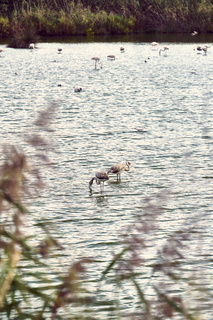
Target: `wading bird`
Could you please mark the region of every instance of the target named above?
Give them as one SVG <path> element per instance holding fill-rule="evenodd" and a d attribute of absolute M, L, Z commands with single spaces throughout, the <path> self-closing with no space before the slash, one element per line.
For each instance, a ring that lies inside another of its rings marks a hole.
<path fill-rule="evenodd" d="M 95 61 L 95 68 L 96 70 L 99 64 L 101 69 L 102 67 L 102 65 L 100 61 L 100 58 L 95 56 L 95 57 L 90 58 Z"/>
<path fill-rule="evenodd" d="M 205 44 L 202 48 L 202 51 L 205 53 L 203 54 L 207 54 L 207 50 L 212 46 Z"/>
<path fill-rule="evenodd" d="M 198 45 L 196 49 L 198 53 L 202 51 L 202 49 L 203 51 L 202 46 L 199 45 L 199 47 Z"/>
<path fill-rule="evenodd" d="M 107 174 L 112 173 L 117 175 L 117 180 L 118 182 L 121 178 L 121 173 L 125 171 L 130 171 L 130 167 L 131 163 L 127 161 L 126 162 L 125 164 L 121 163 L 120 163 L 113 165 L 107 173 Z"/>
<path fill-rule="evenodd" d="M 100 190 L 101 188 L 101 182 L 103 185 L 103 189 L 104 187 L 104 182 L 110 179 L 109 178 L 109 177 L 107 173 L 102 171 L 100 171 L 96 173 L 95 177 L 92 178 L 89 183 L 89 188 L 91 192 L 92 190 L 92 185 L 95 180 L 96 182 L 97 183 L 95 184 L 100 185 Z"/>
<path fill-rule="evenodd" d="M 196 50 L 198 54 L 202 53 L 202 50 L 206 56 L 207 52 L 207 49 L 211 46 L 206 45 L 202 46 L 200 45 L 198 46 L 197 46 Z"/>
<path fill-rule="evenodd" d="M 151 44 L 152 50 L 157 50 L 157 48 L 159 45 L 160 44 L 156 42 L 152 42 Z"/>
<path fill-rule="evenodd" d="M 161 52 L 164 52 L 164 56 L 168 55 L 167 54 L 168 49 L 169 51 L 169 47 L 165 46 L 159 50 L 159 55 L 161 55 Z"/>
<path fill-rule="evenodd" d="M 203 46 L 205 47 L 202 47 L 202 49 L 205 55 L 207 54 L 207 48 L 208 50 L 207 46 Z"/>

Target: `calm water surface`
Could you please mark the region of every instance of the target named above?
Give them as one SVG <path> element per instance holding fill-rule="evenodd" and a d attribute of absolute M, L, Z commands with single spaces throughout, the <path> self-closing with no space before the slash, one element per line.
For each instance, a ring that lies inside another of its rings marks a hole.
<path fill-rule="evenodd" d="M 198 229 L 203 231 L 203 238 L 198 243 L 197 236 L 192 235 L 190 249 L 186 255 L 192 263 L 185 266 L 192 272 L 197 271 L 206 276 L 207 286 L 211 286 L 213 271 L 211 259 L 213 226 L 212 219 L 213 155 L 212 151 L 213 125 L 213 47 L 209 49 L 207 55 L 196 53 L 197 42 L 161 42 L 157 51 L 151 49 L 152 38 L 149 42 L 134 41 L 128 42 L 111 41 L 107 42 L 79 42 L 75 43 L 41 42 L 35 50 L 12 49 L 2 45 L 5 50 L 0 57 L 1 78 L 0 87 L 1 100 L 0 121 L 1 144 L 23 144 L 23 134 L 30 131 L 38 112 L 50 103 L 57 102 L 60 107 L 53 125 L 55 152 L 51 156 L 56 168 L 45 172 L 45 179 L 48 185 L 47 191 L 31 205 L 32 215 L 29 221 L 40 218 L 56 224 L 55 236 L 59 238 L 65 247 L 63 265 L 68 266 L 70 262 L 81 257 L 94 257 L 102 261 L 91 273 L 91 277 L 97 278 L 97 273 L 101 273 L 114 252 L 119 252 L 120 234 L 143 212 L 144 200 L 148 197 L 155 199 L 159 193 L 168 197 L 163 201 L 164 211 L 158 219 L 158 228 L 149 237 L 149 248 L 145 254 L 148 262 L 152 261 L 157 251 L 172 232 L 195 224 Z M 116 178 L 112 176 L 101 193 L 99 185 L 93 184 L 93 193 L 89 193 L 88 182 L 98 170 L 107 171 L 113 163 L 129 160 L 132 165 L 131 171 L 122 175 L 121 182 L 116 183 Z M 135 294 L 131 289 L 125 307 L 134 310 L 136 301 Z M 93 56 L 99 56 L 102 63 L 102 69 L 94 69 Z M 168 46 L 167 56 L 159 55 L 159 47 Z M 74 86 L 80 86 L 83 90 L 79 93 L 74 92 Z M 116 60 L 106 60 L 109 54 L 116 55 Z M 206 320 L 209 316 L 209 307 L 202 306 L 207 315 Z M 125 46 L 125 53 L 120 53 L 120 46 Z M 57 48 L 62 47 L 62 53 L 58 54 Z M 109 298 L 112 294 L 109 286 L 108 291 Z M 59 268 L 57 260 L 54 267 Z M 136 128 L 144 130 L 139 133 Z"/>

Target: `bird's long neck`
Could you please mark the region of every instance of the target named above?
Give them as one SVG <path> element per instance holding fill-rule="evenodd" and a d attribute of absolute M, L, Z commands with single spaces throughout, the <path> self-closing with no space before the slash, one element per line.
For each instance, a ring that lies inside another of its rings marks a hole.
<path fill-rule="evenodd" d="M 94 177 L 90 180 L 89 185 L 89 189 L 92 190 L 91 187 L 95 179 L 95 177 Z"/>
<path fill-rule="evenodd" d="M 130 171 L 130 167 L 129 163 L 126 163 L 126 166 L 125 171 Z"/>

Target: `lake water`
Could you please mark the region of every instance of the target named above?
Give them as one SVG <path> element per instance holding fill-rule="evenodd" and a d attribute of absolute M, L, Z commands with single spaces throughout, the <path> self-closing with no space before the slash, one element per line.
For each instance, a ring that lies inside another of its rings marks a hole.
<path fill-rule="evenodd" d="M 33 219 L 42 219 L 46 222 L 54 222 L 55 226 L 54 234 L 64 245 L 64 254 L 60 261 L 56 260 L 53 268 L 59 269 L 61 264 L 66 268 L 73 261 L 83 257 L 90 257 L 100 260 L 99 264 L 90 268 L 90 279 L 97 279 L 115 253 L 119 252 L 122 247 L 121 234 L 132 225 L 148 211 L 144 208 L 149 198 L 156 203 L 156 207 L 163 205 L 164 209 L 157 219 L 157 227 L 149 234 L 144 236 L 148 242 L 148 248 L 142 252 L 146 263 L 139 272 L 147 270 L 147 275 L 142 276 L 142 283 L 147 282 L 149 271 L 147 265 L 155 260 L 156 253 L 173 232 L 189 227 L 202 231 L 202 237 L 192 233 L 188 244 L 190 249 L 185 249 L 185 269 L 202 279 L 205 288 L 212 289 L 213 268 L 212 263 L 212 238 L 213 226 L 212 222 L 213 152 L 213 47 L 205 54 L 196 50 L 199 38 L 191 37 L 189 42 L 178 40 L 161 41 L 155 51 L 150 42 L 159 40 L 150 36 L 146 41 L 135 39 L 98 41 L 58 42 L 39 42 L 36 50 L 28 50 L 7 48 L 5 43 L 0 46 L 5 50 L 0 55 L 1 80 L 0 85 L 1 102 L 0 121 L 1 144 L 21 144 L 32 158 L 31 149 L 26 146 L 23 138 L 24 134 L 31 132 L 37 113 L 53 102 L 59 106 L 53 125 L 54 133 L 46 134 L 53 139 L 55 151 L 50 156 L 55 168 L 43 172 L 47 187 L 40 198 L 31 202 L 31 214 L 28 230 L 34 232 Z M 122 174 L 120 183 L 116 181 L 116 176 L 110 176 L 110 180 L 106 182 L 102 192 L 99 185 L 93 184 L 93 191 L 89 192 L 88 183 L 98 170 L 107 171 L 114 163 L 131 161 L 131 170 Z M 137 305 L 137 295 L 128 283 L 126 291 L 121 294 L 127 297 L 122 306 L 124 312 L 133 312 Z M 205 319 L 211 319 L 211 308 L 206 300 L 199 307 Z M 110 283 L 105 289 L 105 295 L 113 299 L 116 290 Z M 92 56 L 99 56 L 103 67 L 95 69 Z M 98 319 L 104 319 L 109 315 L 107 308 L 103 308 L 103 315 L 99 315 Z M 170 49 L 159 54 L 159 49 L 167 45 Z M 83 88 L 79 93 L 74 92 L 75 85 Z M 115 55 L 115 60 L 108 60 L 106 55 Z M 121 45 L 125 48 L 125 52 L 120 52 Z M 202 299 L 197 291 L 197 300 Z M 58 47 L 62 48 L 62 53 L 58 53 Z M 115 319 L 115 315 L 111 314 L 110 319 Z M 207 45 L 212 45 L 208 37 Z M 152 296 L 152 290 L 146 292 Z"/>

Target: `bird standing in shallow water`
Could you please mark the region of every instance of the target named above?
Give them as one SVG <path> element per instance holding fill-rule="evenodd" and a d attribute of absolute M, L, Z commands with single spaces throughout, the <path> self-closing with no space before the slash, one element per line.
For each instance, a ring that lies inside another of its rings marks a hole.
<path fill-rule="evenodd" d="M 109 177 L 107 173 L 102 171 L 98 172 L 97 172 L 95 176 L 95 177 L 92 178 L 89 183 L 89 188 L 91 192 L 92 190 L 92 185 L 95 180 L 96 182 L 96 184 L 100 185 L 100 189 L 101 187 L 101 183 L 103 183 L 103 188 L 104 186 L 104 182 L 110 179 L 109 178 Z"/>
<path fill-rule="evenodd" d="M 130 167 L 131 163 L 127 161 L 125 164 L 121 163 L 120 163 L 113 165 L 107 173 L 107 174 L 112 173 L 117 175 L 117 180 L 118 182 L 121 178 L 121 173 L 125 171 L 130 171 Z"/>
<path fill-rule="evenodd" d="M 159 45 L 160 44 L 156 42 L 152 42 L 151 44 L 152 50 L 157 50 L 157 49 Z"/>
<path fill-rule="evenodd" d="M 161 52 L 164 52 L 164 56 L 167 56 L 167 52 L 169 49 L 169 47 L 165 46 L 159 50 L 159 55 L 161 55 Z"/>
<path fill-rule="evenodd" d="M 102 67 L 102 65 L 100 61 L 100 58 L 95 56 L 95 57 L 90 58 L 95 61 L 95 64 L 94 65 L 96 70 L 98 67 L 99 64 L 101 69 Z"/>

